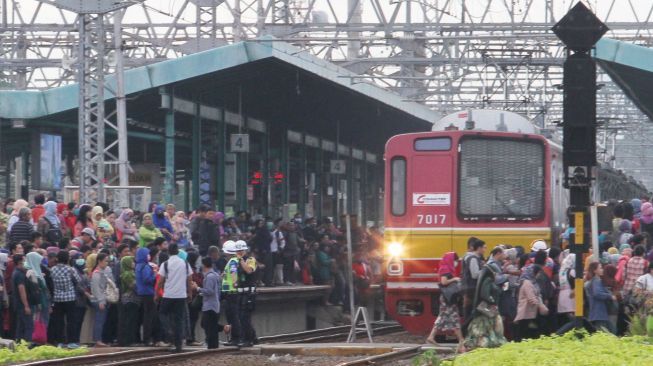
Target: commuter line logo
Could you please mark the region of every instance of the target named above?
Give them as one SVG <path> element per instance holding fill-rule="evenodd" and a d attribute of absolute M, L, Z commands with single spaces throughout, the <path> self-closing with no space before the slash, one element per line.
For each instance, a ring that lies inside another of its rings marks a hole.
<path fill-rule="evenodd" d="M 413 193 L 413 206 L 450 206 L 450 193 Z"/>

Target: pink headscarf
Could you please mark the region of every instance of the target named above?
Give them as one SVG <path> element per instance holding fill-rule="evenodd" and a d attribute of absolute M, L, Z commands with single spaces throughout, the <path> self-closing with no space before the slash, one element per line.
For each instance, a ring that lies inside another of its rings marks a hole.
<path fill-rule="evenodd" d="M 455 267 L 454 262 L 456 257 L 456 253 L 454 252 L 447 252 L 445 254 L 440 262 L 438 270 L 438 274 L 442 276 L 442 275 L 449 274 L 453 276 L 455 272 Z"/>
<path fill-rule="evenodd" d="M 642 203 L 640 221 L 646 224 L 650 224 L 653 223 L 653 206 L 651 203 L 647 202 L 643 204 Z"/>

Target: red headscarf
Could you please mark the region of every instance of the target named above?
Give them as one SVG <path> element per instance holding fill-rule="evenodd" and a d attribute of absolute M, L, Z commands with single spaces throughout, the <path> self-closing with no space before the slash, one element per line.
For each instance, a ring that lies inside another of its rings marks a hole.
<path fill-rule="evenodd" d="M 456 252 L 446 252 L 439 264 L 438 273 L 441 276 L 447 274 L 454 276 L 455 271 L 455 267 L 454 263 L 457 257 Z"/>

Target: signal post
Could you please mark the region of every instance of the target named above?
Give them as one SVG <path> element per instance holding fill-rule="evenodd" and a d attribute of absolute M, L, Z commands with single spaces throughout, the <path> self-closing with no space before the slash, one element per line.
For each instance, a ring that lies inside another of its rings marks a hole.
<path fill-rule="evenodd" d="M 592 48 L 608 29 L 582 2 L 578 3 L 551 29 L 567 47 L 567 57 L 564 64 L 563 77 L 564 100 L 563 105 L 563 162 L 565 178 L 565 186 L 570 192 L 570 226 L 575 228 L 575 234 L 570 235 L 570 250 L 576 254 L 575 270 L 576 274 L 575 284 L 576 318 L 575 327 L 580 328 L 583 323 L 583 256 L 588 252 L 590 240 L 590 222 L 589 218 L 590 190 L 596 164 L 596 65 L 590 54 Z"/>

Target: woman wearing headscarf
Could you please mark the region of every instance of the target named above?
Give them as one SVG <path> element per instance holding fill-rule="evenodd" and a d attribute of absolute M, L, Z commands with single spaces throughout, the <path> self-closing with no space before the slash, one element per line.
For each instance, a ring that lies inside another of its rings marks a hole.
<path fill-rule="evenodd" d="M 69 236 L 70 238 L 74 237 L 75 226 L 77 219 L 76 213 L 75 206 L 75 202 L 71 202 L 67 204 L 67 208 L 62 209 L 61 213 L 64 218 L 65 224 L 70 231 Z"/>
<path fill-rule="evenodd" d="M 44 340 L 47 327 L 48 327 L 50 304 L 49 291 L 41 268 L 41 264 L 43 260 L 43 256 L 36 252 L 29 252 L 25 258 L 25 265 L 27 280 L 38 285 L 40 296 L 39 305 L 33 306 L 34 322 L 34 331 L 33 338 L 42 328 L 41 340 Z"/>
<path fill-rule="evenodd" d="M 197 290 L 193 290 L 188 308 L 189 333 L 185 343 L 189 346 L 198 346 L 201 344 L 196 341 L 195 332 L 195 328 L 200 315 L 202 311 L 202 298 Z M 192 269 L 191 279 L 198 287 L 202 287 L 203 283 L 203 276 L 201 272 L 197 270 L 197 263 L 200 257 L 198 252 L 194 249 L 189 250 L 184 252 L 186 256 L 185 260 L 189 263 Z M 182 257 L 180 249 L 180 258 Z"/>
<path fill-rule="evenodd" d="M 142 338 L 143 342 L 147 347 L 153 344 L 153 330 L 157 316 L 156 305 L 154 302 L 154 287 L 156 279 L 156 273 L 150 261 L 150 252 L 148 248 L 139 248 L 136 253 L 135 261 L 136 263 L 135 271 L 136 293 L 139 298 L 139 302 L 142 306 L 143 320 L 143 334 Z"/>
<path fill-rule="evenodd" d="M 79 276 L 80 281 L 76 286 L 75 311 L 73 319 L 74 327 L 73 326 L 74 331 L 71 337 L 72 342 L 79 344 L 83 321 L 88 308 L 89 302 L 91 298 L 90 287 L 90 277 L 85 274 L 86 262 L 81 253 L 74 250 L 70 252 L 70 264 Z M 92 253 L 93 258 L 95 259 L 97 255 Z"/>
<path fill-rule="evenodd" d="M 574 290 L 576 273 L 575 275 L 575 261 L 576 255 L 573 253 L 569 253 L 569 249 L 563 252 L 564 259 L 562 261 L 559 274 L 559 289 L 557 305 L 557 312 L 560 318 L 559 324 L 564 324 L 572 320 L 575 312 L 575 305 Z"/>
<path fill-rule="evenodd" d="M 117 235 L 118 242 L 122 242 L 123 239 L 137 240 L 137 230 L 136 225 L 132 223 L 132 219 L 134 214 L 131 209 L 127 208 L 128 209 L 123 209 L 115 223 L 115 227 Z"/>
<path fill-rule="evenodd" d="M 439 312 L 435 322 L 426 342 L 435 344 L 435 337 L 437 333 L 454 333 L 458 341 L 458 353 L 465 353 L 464 340 L 461 330 L 461 325 L 457 298 L 451 297 L 449 303 L 441 291 L 439 302 Z M 438 274 L 440 278 L 440 286 L 445 287 L 450 286 L 454 286 L 461 281 L 460 277 L 455 276 L 458 257 L 455 252 L 448 252 L 443 256 L 438 269 Z"/>
<path fill-rule="evenodd" d="M 8 244 L 17 244 L 24 240 L 31 242 L 34 229 L 31 218 L 31 211 L 28 207 L 24 207 L 20 209 L 18 217 L 20 218 L 13 224 L 10 232 L 8 238 Z"/>
<path fill-rule="evenodd" d="M 48 201 L 43 205 L 44 209 L 44 215 L 39 218 L 37 226 L 37 230 L 42 236 L 44 242 L 49 246 L 57 246 L 63 235 L 62 226 L 57 213 L 57 203 L 53 201 Z"/>
<path fill-rule="evenodd" d="M 110 240 L 113 234 L 114 234 L 114 230 L 108 220 L 106 220 L 103 207 L 99 205 L 97 205 L 92 208 L 92 219 L 96 228 L 97 237 L 100 241 L 104 243 Z"/>
<path fill-rule="evenodd" d="M 128 346 L 136 343 L 136 335 L 138 331 L 139 325 L 138 317 L 139 313 L 139 299 L 136 293 L 135 260 L 133 256 L 125 256 L 120 260 L 121 305 L 119 312 L 118 337 L 118 342 L 120 346 Z"/>
<path fill-rule="evenodd" d="M 165 215 L 165 209 L 163 205 L 157 205 L 154 212 L 152 216 L 153 223 L 156 228 L 158 228 L 161 233 L 167 241 L 171 241 L 173 237 L 174 231 L 169 219 Z"/>
<path fill-rule="evenodd" d="M 508 342 L 503 334 L 503 324 L 502 319 L 499 313 L 498 307 L 502 289 L 500 286 L 507 284 L 507 277 L 501 275 L 500 266 L 486 265 L 480 272 L 477 284 L 473 303 L 471 320 L 467 327 L 467 336 L 464 342 L 466 350 L 478 348 L 489 348 L 498 347 Z"/>
<path fill-rule="evenodd" d="M 23 208 L 27 208 L 28 206 L 28 202 L 22 199 L 17 199 L 13 204 L 13 209 L 10 217 L 7 224 L 7 234 L 11 231 L 14 224 L 19 221 L 19 214 L 21 209 Z M 30 221 L 32 224 L 34 223 Z"/>
<path fill-rule="evenodd" d="M 632 230 L 632 222 L 627 219 L 622 219 L 619 225 L 619 233 L 620 231 L 618 242 L 619 245 L 626 244 L 628 244 L 630 239 L 633 237 Z"/>
<path fill-rule="evenodd" d="M 173 220 L 174 237 L 177 244 L 180 249 L 185 249 L 190 247 L 190 236 L 188 227 L 189 223 L 184 212 L 178 210 L 174 216 Z"/>
<path fill-rule="evenodd" d="M 649 202 L 644 202 L 641 207 L 641 212 L 639 220 L 640 222 L 640 229 L 642 233 L 648 233 L 653 238 L 653 205 Z"/>
<path fill-rule="evenodd" d="M 534 339 L 540 337 L 540 328 L 537 321 L 537 315 L 548 315 L 548 309 L 545 305 L 540 294 L 540 290 L 537 284 L 536 276 L 543 269 L 539 266 L 533 264 L 523 268 L 523 272 L 520 278 L 520 288 L 519 292 L 517 314 L 514 321 L 518 324 L 518 334 L 516 338 L 517 342 L 523 339 Z"/>
<path fill-rule="evenodd" d="M 68 204 L 61 202 L 56 204 L 57 217 L 59 221 L 61 230 L 64 237 L 72 238 L 72 228 L 68 226 L 67 222 L 67 218 L 72 215 L 68 209 Z"/>
<path fill-rule="evenodd" d="M 108 346 L 102 341 L 102 336 L 105 322 L 107 317 L 108 309 L 108 305 L 106 297 L 106 290 L 108 285 L 108 281 L 113 277 L 109 264 L 109 257 L 106 253 L 101 253 L 93 260 L 94 266 L 91 273 L 91 284 L 92 302 L 95 310 L 95 314 L 93 324 L 93 339 L 96 347 L 104 347 Z"/>
<path fill-rule="evenodd" d="M 139 229 L 139 246 L 142 248 L 146 247 L 157 238 L 163 237 L 161 231 L 154 225 L 153 220 L 152 214 L 143 214 L 142 226 Z"/>
<path fill-rule="evenodd" d="M 92 208 L 89 204 L 84 204 L 79 207 L 79 213 L 78 213 L 74 229 L 74 237 L 80 237 L 84 228 L 90 228 L 94 230 L 96 229 L 95 225 L 92 218 Z"/>
<path fill-rule="evenodd" d="M 598 262 L 591 262 L 585 278 L 585 288 L 589 302 L 589 321 L 597 328 L 605 328 L 615 335 L 616 331 L 615 324 L 611 322 L 608 311 L 609 303 L 616 301 L 616 297 L 606 288 L 602 278 L 604 274 L 604 267 Z"/>
<path fill-rule="evenodd" d="M 613 264 L 609 264 L 604 266 L 604 271 L 601 279 L 606 289 L 614 295 L 616 299 L 607 302 L 607 308 L 609 320 L 615 327 L 615 333 L 618 319 L 619 311 L 619 304 L 621 301 L 621 285 L 616 281 L 615 277 L 617 272 L 617 268 Z"/>

